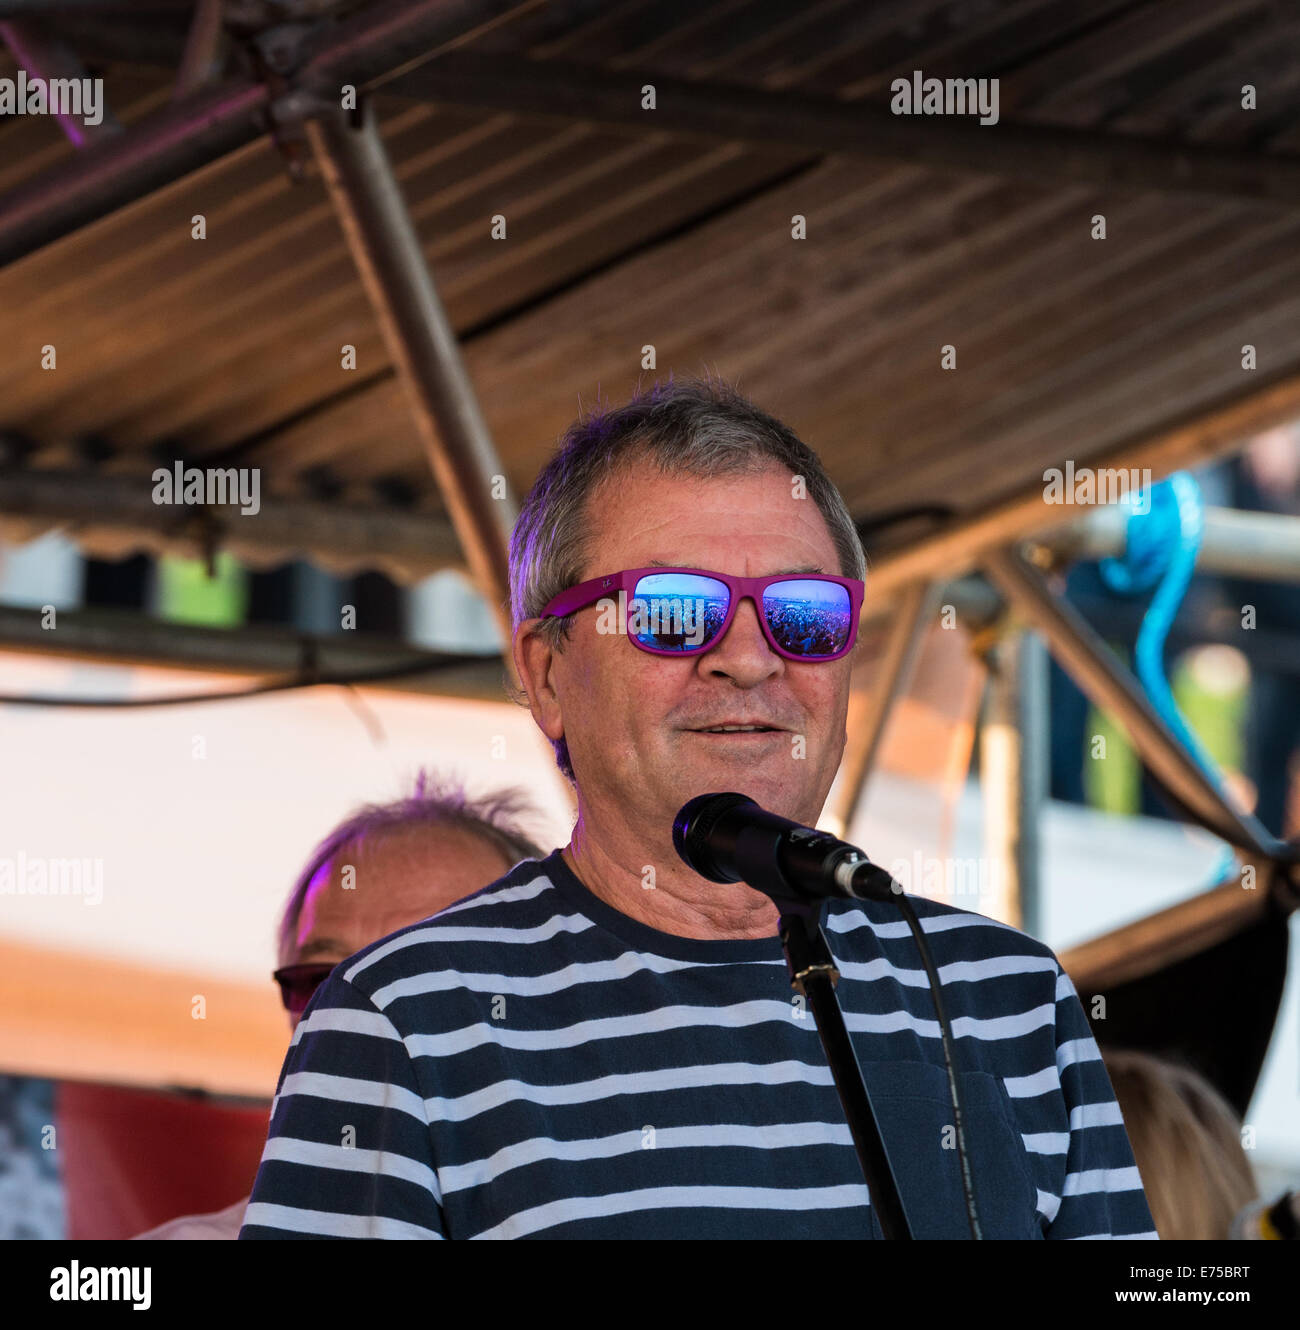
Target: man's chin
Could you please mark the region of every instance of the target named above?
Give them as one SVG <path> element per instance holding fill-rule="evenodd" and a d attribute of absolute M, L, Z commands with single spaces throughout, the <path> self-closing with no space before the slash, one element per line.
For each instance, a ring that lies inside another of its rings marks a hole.
<path fill-rule="evenodd" d="M 734 792 L 746 795 L 767 810 L 797 820 L 804 820 L 797 811 L 811 806 L 813 801 L 806 789 L 806 776 L 796 780 L 790 766 L 791 760 L 787 751 L 781 758 L 768 760 L 692 762 L 678 767 L 674 784 L 674 797 L 679 797 L 678 808 L 690 799 L 708 793 Z"/>

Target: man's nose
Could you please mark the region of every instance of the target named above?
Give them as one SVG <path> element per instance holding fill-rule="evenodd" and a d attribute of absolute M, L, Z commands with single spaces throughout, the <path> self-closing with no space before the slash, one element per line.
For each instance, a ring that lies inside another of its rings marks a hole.
<path fill-rule="evenodd" d="M 759 622 L 758 611 L 751 597 L 740 600 L 732 621 L 721 642 L 701 658 L 702 668 L 709 674 L 729 677 L 740 686 L 752 686 L 784 671 L 784 660 L 772 650 Z"/>

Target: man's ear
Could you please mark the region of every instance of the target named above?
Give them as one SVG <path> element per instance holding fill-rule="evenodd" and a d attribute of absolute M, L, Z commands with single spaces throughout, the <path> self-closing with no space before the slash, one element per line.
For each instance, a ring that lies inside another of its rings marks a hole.
<path fill-rule="evenodd" d="M 556 742 L 565 736 L 559 699 L 554 684 L 554 667 L 557 651 L 540 631 L 541 619 L 530 619 L 522 622 L 516 631 L 512 643 L 512 655 L 521 685 L 527 696 L 530 711 L 536 723 L 549 740 Z"/>

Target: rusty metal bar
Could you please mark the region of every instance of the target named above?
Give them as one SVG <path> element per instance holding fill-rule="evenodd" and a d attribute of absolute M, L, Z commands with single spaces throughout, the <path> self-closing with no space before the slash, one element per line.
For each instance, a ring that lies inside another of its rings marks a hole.
<path fill-rule="evenodd" d="M 1154 973 L 1213 946 L 1258 921 L 1272 907 L 1288 912 L 1295 906 L 1283 884 L 1279 889 L 1274 879 L 1280 876 L 1266 863 L 1257 864 L 1254 886 L 1246 888 L 1240 875 L 1216 887 L 1058 953 L 1061 965 L 1081 992 L 1110 989 Z"/>
<path fill-rule="evenodd" d="M 1290 515 L 1209 507 L 1204 513 L 1204 528 L 1195 566 L 1206 573 L 1283 582 L 1293 584 L 1300 583 L 1300 519 Z M 1122 555 L 1126 547 L 1129 512 L 1124 506 L 1112 504 L 1097 508 L 1080 521 L 1041 537 L 1041 544 L 1071 559 L 1093 559 Z"/>
<path fill-rule="evenodd" d="M 929 583 L 919 582 L 903 589 L 892 609 L 893 616 L 882 658 L 875 673 L 874 686 L 868 695 L 865 715 L 850 736 L 842 758 L 840 782 L 833 805 L 823 814 L 822 824 L 836 836 L 847 835 L 868 777 L 876 760 L 886 727 L 895 704 L 910 682 L 936 599 L 937 588 Z"/>
<path fill-rule="evenodd" d="M 508 539 L 517 511 L 507 489 L 504 473 L 459 350 L 456 335 L 446 315 L 376 125 L 364 104 L 356 117 L 330 106 L 305 122 L 306 132 L 394 362 L 409 394 L 416 423 L 445 504 L 474 577 L 502 627 L 504 641 L 510 641 Z"/>
<path fill-rule="evenodd" d="M 263 82 L 244 77 L 194 94 L 0 196 L 0 267 L 11 262 L 158 189 L 270 132 L 271 89 Z M 517 7 L 512 0 L 394 0 L 368 9 L 341 24 L 322 24 L 314 51 L 307 49 L 295 85 L 337 98 L 342 85 L 373 86 L 437 53 L 442 47 Z"/>
<path fill-rule="evenodd" d="M 222 0 L 197 0 L 192 21 L 186 40 L 172 95 L 174 101 L 180 101 L 220 77 L 224 34 L 222 23 Z"/>
<path fill-rule="evenodd" d="M 1051 650 L 1084 693 L 1124 727 L 1141 760 L 1201 824 L 1230 843 L 1260 857 L 1286 862 L 1296 855 L 1251 815 L 1233 807 L 1141 691 L 1136 681 L 1086 621 L 1070 605 L 1055 595 L 1042 575 L 1012 548 L 987 551 L 981 559 L 987 574 L 1021 616 L 1043 634 Z"/>
<path fill-rule="evenodd" d="M 73 50 L 56 36 L 45 23 L 36 18 L 0 21 L 0 34 L 19 66 L 32 76 L 45 81 L 64 80 L 82 83 L 88 79 L 87 71 Z M 68 139 L 79 149 L 122 133 L 122 126 L 106 105 L 101 108 L 101 117 L 97 125 L 71 114 L 59 114 L 55 117 Z"/>
<path fill-rule="evenodd" d="M 464 49 L 390 80 L 385 90 L 397 95 L 513 113 L 589 122 L 639 133 L 653 132 L 806 151 L 813 156 L 847 154 L 942 170 L 985 173 L 1063 184 L 1236 198 L 1286 207 L 1300 201 L 1300 157 L 1122 135 L 1107 131 L 1005 121 L 986 126 L 975 116 L 897 115 L 887 108 L 795 92 L 676 77 L 643 69 L 611 69 L 556 59 L 537 60 L 515 53 Z M 649 115 L 640 105 L 640 90 L 648 84 L 656 89 L 656 107 Z"/>
<path fill-rule="evenodd" d="M 983 806 L 985 853 L 1000 868 L 996 876 L 999 897 L 985 912 L 1034 935 L 1041 935 L 1041 848 L 1039 823 L 1048 788 L 1046 743 L 1049 724 L 1045 651 L 1037 633 L 1014 627 L 1002 635 L 987 654 L 989 669 L 987 701 L 980 731 L 980 780 Z"/>

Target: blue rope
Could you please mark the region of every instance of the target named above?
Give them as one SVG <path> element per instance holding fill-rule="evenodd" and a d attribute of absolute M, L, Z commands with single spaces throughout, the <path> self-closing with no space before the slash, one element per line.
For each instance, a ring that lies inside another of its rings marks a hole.
<path fill-rule="evenodd" d="M 1119 594 L 1134 596 L 1155 588 L 1134 645 L 1134 670 L 1157 711 L 1209 775 L 1219 780 L 1218 768 L 1190 729 L 1178 708 L 1164 671 L 1163 656 L 1165 643 L 1192 576 L 1203 533 L 1204 521 L 1199 487 L 1193 476 L 1180 471 L 1146 490 L 1126 494 L 1120 503 L 1129 510 L 1126 528 L 1126 547 L 1123 556 L 1102 560 L 1098 571 L 1109 588 Z"/>
<path fill-rule="evenodd" d="M 1189 473 L 1178 472 L 1148 489 L 1128 492 L 1120 502 L 1128 511 L 1125 552 L 1121 557 L 1103 559 L 1098 568 L 1105 585 L 1118 594 L 1135 596 L 1155 588 L 1143 618 L 1134 647 L 1134 671 L 1154 707 L 1217 787 L 1222 787 L 1222 775 L 1217 765 L 1190 728 L 1177 705 L 1164 671 L 1163 654 L 1168 635 L 1191 580 L 1204 531 L 1204 511 L 1199 485 Z M 1231 870 L 1236 858 L 1231 847 L 1225 846 L 1224 864 L 1215 881 L 1221 881 Z"/>

